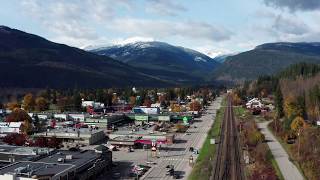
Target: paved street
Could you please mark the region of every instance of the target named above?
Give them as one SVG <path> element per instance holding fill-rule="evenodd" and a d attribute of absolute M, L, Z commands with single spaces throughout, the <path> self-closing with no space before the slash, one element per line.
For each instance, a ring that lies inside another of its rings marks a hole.
<path fill-rule="evenodd" d="M 288 155 L 281 145 L 273 135 L 267 127 L 267 126 L 269 122 L 265 122 L 261 123 L 258 123 L 259 128 L 261 128 L 261 131 L 265 136 L 268 141 L 268 145 L 271 151 L 277 162 L 281 172 L 285 180 L 301 180 L 305 179 L 303 177 L 295 165 L 289 160 L 289 156 Z"/>
<path fill-rule="evenodd" d="M 207 133 L 212 125 L 214 121 L 213 121 L 216 115 L 216 111 L 220 108 L 222 98 L 219 97 L 208 107 L 206 113 L 200 118 L 196 118 L 194 123 L 191 126 L 186 133 L 180 133 L 176 134 L 176 143 L 169 146 L 163 145 L 158 155 L 160 158 L 151 158 L 151 151 L 146 151 L 139 149 L 134 152 L 128 153 L 125 150 L 113 152 L 113 158 L 114 162 L 118 163 L 118 167 L 113 171 L 120 173 L 121 179 L 129 179 L 128 174 L 130 170 L 130 166 L 136 164 L 145 164 L 146 161 L 152 161 L 156 163 L 155 165 L 149 165 L 152 167 L 141 179 L 172 179 L 172 176 L 166 176 L 166 165 L 174 165 L 175 171 L 181 175 L 183 180 L 184 178 L 186 180 L 192 169 L 189 165 L 189 158 L 192 153 L 188 151 L 190 147 L 194 147 L 196 149 L 200 149 L 205 140 Z M 196 155 L 193 154 L 194 160 L 196 160 Z M 193 128 L 196 126 L 198 128 Z"/>
<path fill-rule="evenodd" d="M 200 149 L 205 140 L 207 133 L 212 125 L 214 121 L 213 121 L 216 115 L 216 111 L 220 108 L 222 98 L 217 98 L 208 108 L 206 113 L 201 118 L 195 119 L 195 123 L 188 129 L 187 133 L 181 134 L 177 134 L 176 138 L 179 143 L 172 145 L 167 152 L 160 152 L 160 157 L 157 161 L 157 165 L 154 166 L 146 175 L 143 179 L 171 179 L 172 177 L 166 175 L 166 166 L 170 164 L 174 165 L 176 173 L 180 173 L 183 179 L 187 179 L 187 178 L 190 173 L 192 169 L 189 165 L 189 158 L 192 153 L 188 151 L 190 147 L 194 147 L 196 149 Z M 196 156 L 194 155 L 194 160 L 196 160 Z M 195 125 L 198 128 L 194 128 Z M 186 135 L 189 133 L 191 135 Z"/>

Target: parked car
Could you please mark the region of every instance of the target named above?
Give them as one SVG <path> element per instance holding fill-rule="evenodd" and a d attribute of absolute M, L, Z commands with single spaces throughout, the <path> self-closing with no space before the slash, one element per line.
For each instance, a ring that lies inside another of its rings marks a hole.
<path fill-rule="evenodd" d="M 189 149 L 190 152 L 193 152 L 194 150 L 193 146 L 192 148 L 191 146 Z"/>
<path fill-rule="evenodd" d="M 181 175 L 177 173 L 174 173 L 173 178 L 174 179 L 180 179 L 181 177 Z"/>
<path fill-rule="evenodd" d="M 167 165 L 166 168 L 167 169 L 166 174 L 167 175 L 173 176 L 174 174 L 174 166 L 172 165 Z"/>

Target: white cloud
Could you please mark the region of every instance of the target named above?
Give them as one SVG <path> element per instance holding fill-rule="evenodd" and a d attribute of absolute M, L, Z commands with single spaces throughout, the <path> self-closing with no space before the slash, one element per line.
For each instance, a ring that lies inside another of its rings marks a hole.
<path fill-rule="evenodd" d="M 232 33 L 227 29 L 220 26 L 216 26 L 206 23 L 196 22 L 192 21 L 180 22 L 176 22 L 161 20 L 131 19 L 127 18 L 125 19 L 116 19 L 108 28 L 113 30 L 120 31 L 127 34 L 139 36 L 148 36 L 153 37 L 157 39 L 161 39 L 169 37 L 182 37 L 190 39 L 206 40 L 211 41 L 222 41 L 230 39 Z"/>
<path fill-rule="evenodd" d="M 104 44 L 113 43 L 129 42 L 133 39 L 123 39 L 123 37 L 145 37 L 153 39 L 165 39 L 177 37 L 192 40 L 199 40 L 213 42 L 219 42 L 229 39 L 232 34 L 229 30 L 220 26 L 197 21 L 186 21 L 180 22 L 157 19 L 134 18 L 134 17 L 127 18 L 123 17 L 123 14 L 119 15 L 117 11 L 133 11 L 138 9 L 133 0 L 71 0 L 67 1 L 61 0 L 49 0 L 45 1 L 39 0 L 23 0 L 21 4 L 25 14 L 31 17 L 42 25 L 42 27 L 50 32 L 49 39 L 70 45 L 79 47 L 86 46 L 85 43 L 92 45 L 92 42 L 101 42 L 108 39 Z M 170 0 L 147 0 L 145 4 L 145 11 L 165 15 L 174 16 L 179 12 L 188 11 L 184 6 Z M 120 37 L 108 37 L 109 32 L 119 34 Z M 101 34 L 104 30 L 106 34 Z"/>
<path fill-rule="evenodd" d="M 264 0 L 264 1 L 266 5 L 281 8 L 286 8 L 293 12 L 299 10 L 303 11 L 318 10 L 320 9 L 320 1 L 318 0 Z"/>
<path fill-rule="evenodd" d="M 318 21 L 320 14 L 316 15 L 318 11 L 309 11 L 317 8 L 311 8 L 310 3 L 297 0 L 285 0 L 282 2 L 275 2 L 275 0 L 263 0 L 268 2 L 268 7 L 260 3 L 258 12 L 248 17 L 248 21 L 225 26 L 223 26 L 231 21 L 226 18 L 226 23 L 218 24 L 204 22 L 195 15 L 194 17 L 189 17 L 178 16 L 184 13 L 194 13 L 192 8 L 187 9 L 185 1 L 161 0 L 68 0 L 21 0 L 21 6 L 24 14 L 41 25 L 44 30 L 47 38 L 56 42 L 63 43 L 74 46 L 81 47 L 92 45 L 96 46 L 129 43 L 139 41 L 165 41 L 169 43 L 196 49 L 212 56 L 219 54 L 227 54 L 232 53 L 231 50 L 236 51 L 250 49 L 262 43 L 277 41 L 320 41 L 320 29 Z M 291 9 L 291 11 L 282 11 L 274 6 Z M 300 1 L 295 4 L 290 3 L 288 4 L 289 1 Z M 303 9 L 308 10 L 308 17 Z M 291 13 L 294 9 L 296 13 Z"/>
<path fill-rule="evenodd" d="M 186 12 L 187 10 L 187 8 L 182 5 L 175 2 L 171 0 L 148 0 L 147 2 L 146 11 L 150 13 L 153 13 L 161 15 L 170 16 L 176 16 L 181 12 Z"/>
<path fill-rule="evenodd" d="M 283 33 L 295 35 L 302 35 L 306 33 L 310 30 L 307 24 L 306 24 L 298 18 L 296 17 L 283 17 L 282 15 L 278 15 L 275 19 L 275 20 L 272 27 L 275 30 L 281 33 Z"/>
<path fill-rule="evenodd" d="M 51 35 L 49 39 L 54 41 L 58 41 L 61 43 L 65 43 L 69 45 L 80 47 L 93 42 L 100 42 L 106 38 L 98 35 L 96 27 L 94 24 L 105 24 L 111 20 L 116 16 L 116 8 L 119 7 L 129 9 L 132 5 L 132 0 L 119 0 L 115 1 L 109 0 L 71 0 L 67 1 L 61 0 L 49 0 L 45 1 L 39 0 L 22 0 L 21 5 L 24 13 L 40 23 L 43 27 L 45 29 L 49 31 Z"/>

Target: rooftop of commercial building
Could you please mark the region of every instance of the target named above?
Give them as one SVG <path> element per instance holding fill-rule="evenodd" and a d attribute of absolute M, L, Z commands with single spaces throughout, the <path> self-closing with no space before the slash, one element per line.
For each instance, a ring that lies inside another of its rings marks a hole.
<path fill-rule="evenodd" d="M 62 173 L 74 167 L 74 165 L 68 164 L 47 163 L 40 162 L 18 162 L 12 164 L 8 166 L 6 166 L 0 169 L 0 174 L 15 174 L 18 176 L 22 177 L 26 177 L 39 176 L 37 177 L 44 176 L 53 176 L 57 174 Z"/>
<path fill-rule="evenodd" d="M 14 154 L 29 155 L 44 154 L 42 153 L 47 154 L 49 152 L 54 151 L 54 149 L 52 148 L 45 148 L 33 147 L 15 146 L 8 145 L 2 144 L 4 145 L 0 145 L 0 153 L 6 154 L 4 153 L 10 154 Z"/>
<path fill-rule="evenodd" d="M 77 167 L 82 166 L 82 165 L 92 161 L 95 161 L 98 157 L 97 152 L 96 154 L 94 150 L 73 151 L 58 150 L 58 152 L 49 156 L 39 159 L 38 162 L 51 163 L 62 163 L 75 165 Z"/>
<path fill-rule="evenodd" d="M 78 136 L 78 132 L 80 136 L 83 135 L 88 135 L 98 133 L 102 131 L 103 133 L 103 130 L 102 129 L 84 128 L 79 128 L 81 129 L 75 128 L 57 128 L 55 129 L 50 129 L 50 130 L 46 132 L 38 133 L 35 135 L 49 135 L 56 134 L 60 136 L 69 136 L 70 138 L 73 137 Z"/>
<path fill-rule="evenodd" d="M 131 130 L 134 128 L 126 127 L 119 127 L 117 131 L 112 132 L 112 134 L 118 134 L 131 136 L 129 135 L 155 135 L 153 136 L 162 135 L 160 136 L 165 135 L 169 133 L 156 131 L 153 130 L 153 126 L 149 127 L 143 128 L 142 127 L 136 128 L 136 131 Z"/>
<path fill-rule="evenodd" d="M 11 157 L 13 158 L 14 156 L 15 161 L 24 161 L 36 159 L 40 157 L 42 155 L 50 154 L 52 152 L 56 150 L 49 148 L 30 147 L 17 146 L 5 145 L 0 145 L 0 161 L 9 161 L 7 160 Z"/>
<path fill-rule="evenodd" d="M 131 142 L 136 140 L 140 138 L 136 137 L 130 136 L 119 136 L 117 137 L 116 137 L 112 139 L 108 140 L 111 141 L 124 141 Z"/>

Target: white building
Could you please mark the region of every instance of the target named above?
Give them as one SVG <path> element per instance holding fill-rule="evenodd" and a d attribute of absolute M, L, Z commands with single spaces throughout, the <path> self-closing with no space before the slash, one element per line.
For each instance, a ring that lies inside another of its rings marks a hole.
<path fill-rule="evenodd" d="M 254 98 L 250 100 L 246 103 L 246 107 L 247 109 L 258 108 L 263 108 L 263 104 L 261 102 L 258 98 Z"/>
<path fill-rule="evenodd" d="M 67 116 L 68 118 L 67 114 L 55 114 L 53 115 L 55 119 L 66 120 L 67 120 Z"/>
<path fill-rule="evenodd" d="M 104 103 L 97 102 L 93 101 L 84 101 L 83 99 L 82 103 L 82 107 L 90 107 L 88 106 L 95 108 L 104 108 L 104 106 L 105 108 Z"/>
<path fill-rule="evenodd" d="M 151 107 L 139 106 L 141 107 L 137 107 L 133 108 L 133 112 L 137 114 L 159 114 L 160 112 L 160 108 L 158 107 Z"/>
<path fill-rule="evenodd" d="M 75 120 L 84 121 L 86 117 L 85 114 L 69 114 L 69 118 L 72 120 Z"/>
<path fill-rule="evenodd" d="M 0 134 L 4 135 L 12 133 L 20 133 L 21 131 L 21 130 L 23 123 L 21 122 L 0 122 Z"/>

